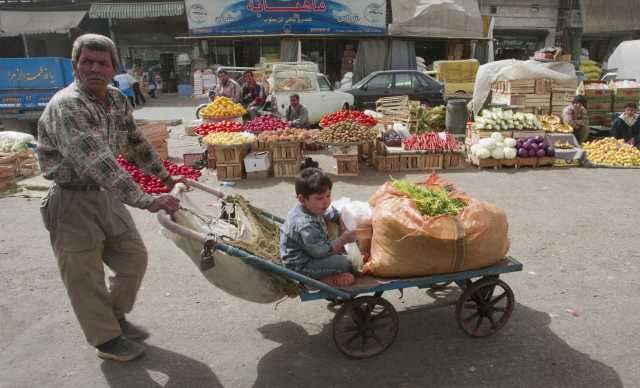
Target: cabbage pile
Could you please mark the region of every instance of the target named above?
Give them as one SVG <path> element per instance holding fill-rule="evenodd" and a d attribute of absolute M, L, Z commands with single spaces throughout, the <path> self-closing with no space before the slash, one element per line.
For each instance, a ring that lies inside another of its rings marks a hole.
<path fill-rule="evenodd" d="M 470 149 L 471 154 L 481 159 L 486 159 L 490 158 L 497 159 L 512 159 L 516 158 L 517 154 L 516 148 L 517 142 L 514 138 L 504 138 L 500 132 L 493 132 L 491 137 L 482 139 L 478 143 L 471 146 Z"/>
<path fill-rule="evenodd" d="M 35 143 L 35 139 L 32 135 L 24 133 L 11 131 L 2 131 L 0 134 L 0 152 L 8 153 L 26 151 L 30 143 Z"/>
<path fill-rule="evenodd" d="M 542 125 L 537 119 L 535 115 L 530 113 L 515 113 L 510 110 L 503 110 L 499 108 L 494 108 L 490 110 L 486 109 L 482 111 L 481 115 L 477 117 L 473 125 L 474 130 L 490 131 L 491 130 L 497 131 L 514 129 L 512 130 L 538 130 L 543 129 Z"/>

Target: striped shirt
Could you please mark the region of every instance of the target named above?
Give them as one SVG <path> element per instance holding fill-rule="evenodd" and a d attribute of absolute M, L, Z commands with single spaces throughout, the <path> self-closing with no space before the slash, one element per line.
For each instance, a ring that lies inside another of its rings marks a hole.
<path fill-rule="evenodd" d="M 37 151 L 41 170 L 45 179 L 52 180 L 59 184 L 96 184 L 111 192 L 123 202 L 134 207 L 145 208 L 155 199 L 151 196 L 146 194 L 116 160 L 117 154 L 123 154 L 145 172 L 163 179 L 167 178 L 169 174 L 164 167 L 161 159 L 136 125 L 132 113 L 132 109 L 124 95 L 116 88 L 109 86 L 107 93 L 107 103 L 103 104 L 90 92 L 82 88 L 74 82 L 56 94 L 47 105 L 38 123 L 38 146 Z"/>

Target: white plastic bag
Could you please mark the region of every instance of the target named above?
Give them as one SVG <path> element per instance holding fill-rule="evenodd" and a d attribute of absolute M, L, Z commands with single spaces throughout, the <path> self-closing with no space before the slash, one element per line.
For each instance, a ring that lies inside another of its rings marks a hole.
<path fill-rule="evenodd" d="M 352 201 L 348 198 L 344 197 L 336 201 L 332 204 L 340 213 L 341 220 L 347 230 L 356 230 L 369 229 L 371 225 L 372 210 L 367 202 L 357 201 Z M 363 255 L 356 242 L 345 244 L 345 249 L 347 257 L 352 264 L 353 268 L 360 272 L 363 265 Z"/>

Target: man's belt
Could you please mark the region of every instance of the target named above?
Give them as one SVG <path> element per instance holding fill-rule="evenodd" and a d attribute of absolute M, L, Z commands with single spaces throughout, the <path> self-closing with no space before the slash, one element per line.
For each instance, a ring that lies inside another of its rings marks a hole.
<path fill-rule="evenodd" d="M 58 186 L 66 190 L 77 191 L 101 191 L 105 190 L 100 186 L 95 184 L 72 184 L 66 183 L 68 184 L 58 184 Z"/>

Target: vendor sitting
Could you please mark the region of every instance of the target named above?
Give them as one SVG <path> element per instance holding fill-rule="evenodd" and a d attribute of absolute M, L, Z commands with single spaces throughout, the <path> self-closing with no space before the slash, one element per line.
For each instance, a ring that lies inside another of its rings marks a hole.
<path fill-rule="evenodd" d="M 629 144 L 636 147 L 640 147 L 640 122 L 636 104 L 631 102 L 625 105 L 623 113 L 618 117 L 614 121 L 611 128 L 611 134 L 618 139 L 622 139 Z"/>
<path fill-rule="evenodd" d="M 300 102 L 300 96 L 297 94 L 291 94 L 290 97 L 290 105 L 286 111 L 286 120 L 291 128 L 309 128 L 309 118 L 308 111 Z"/>
<path fill-rule="evenodd" d="M 574 134 L 579 143 L 582 143 L 587 140 L 589 133 L 588 115 L 586 108 L 587 101 L 585 97 L 581 95 L 576 95 L 571 104 L 564 108 L 562 115 L 562 119 L 564 123 L 570 125 L 573 129 Z"/>
<path fill-rule="evenodd" d="M 328 175 L 318 168 L 306 168 L 296 180 L 295 186 L 298 203 L 289 211 L 286 222 L 281 226 L 280 245 L 281 257 L 286 267 L 309 277 L 319 280 L 336 287 L 344 287 L 354 283 L 355 279 L 352 273 L 352 265 L 343 253 L 344 244 L 356 241 L 356 231 L 347 231 L 334 240 L 330 240 L 328 231 L 327 222 L 339 222 L 340 214 L 331 204 L 331 197 L 332 183 Z"/>

